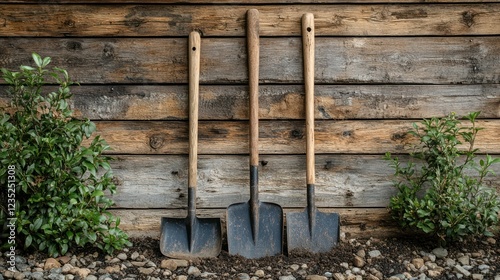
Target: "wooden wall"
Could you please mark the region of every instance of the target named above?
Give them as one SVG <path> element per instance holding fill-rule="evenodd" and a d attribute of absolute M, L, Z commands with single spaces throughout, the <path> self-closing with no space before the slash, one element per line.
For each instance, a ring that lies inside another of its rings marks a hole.
<path fill-rule="evenodd" d="M 31 64 L 30 52 L 52 57 L 54 65 L 67 69 L 80 86 L 74 88 L 74 107 L 78 115 L 95 120 L 99 132 L 112 146 L 116 160 L 113 164 L 119 191 L 114 212 L 122 218 L 122 227 L 134 235 L 159 235 L 160 217 L 165 216 L 183 216 L 186 203 L 187 169 L 187 34 L 195 29 L 202 33 L 198 208 L 201 215 L 224 217 L 227 205 L 248 200 L 248 107 L 245 14 L 249 8 L 257 8 L 261 13 L 260 106 L 260 178 L 261 200 L 280 203 L 286 211 L 305 206 L 305 153 L 302 62 L 300 19 L 304 12 L 314 12 L 316 28 L 316 163 L 317 203 L 323 210 L 341 213 L 342 232 L 350 236 L 382 236 L 398 233 L 385 208 L 395 191 L 391 184 L 391 170 L 381 156 L 388 151 L 406 156 L 411 140 L 405 133 L 412 123 L 426 117 L 443 116 L 452 111 L 462 115 L 470 111 L 482 111 L 480 125 L 486 128 L 479 136 L 477 146 L 484 153 L 500 155 L 500 1 L 489 2 L 450 0 L 309 0 L 144 0 L 68 0 L 44 1 L 0 0 L 0 67 L 15 69 L 21 64 Z M 500 181 L 494 177 L 489 183 L 500 190 Z M 2 92 L 0 103 L 8 102 Z"/>

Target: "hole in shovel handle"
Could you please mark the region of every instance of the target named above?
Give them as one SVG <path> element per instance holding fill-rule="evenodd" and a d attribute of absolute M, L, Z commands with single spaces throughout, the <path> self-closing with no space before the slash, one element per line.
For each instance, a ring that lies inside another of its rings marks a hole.
<path fill-rule="evenodd" d="M 192 47 L 192 51 L 196 51 L 196 47 Z"/>
<path fill-rule="evenodd" d="M 311 32 L 312 31 L 311 27 L 307 27 L 307 32 Z"/>

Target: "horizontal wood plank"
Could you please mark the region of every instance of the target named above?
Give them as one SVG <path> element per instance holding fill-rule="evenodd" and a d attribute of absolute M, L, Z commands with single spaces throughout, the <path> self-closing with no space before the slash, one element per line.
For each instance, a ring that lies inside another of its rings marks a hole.
<path fill-rule="evenodd" d="M 412 128 L 412 121 L 404 120 L 345 120 L 341 121 L 316 121 L 315 128 L 315 141 L 316 153 L 383 154 L 388 151 L 395 153 L 408 153 L 411 149 L 411 144 L 415 144 L 416 139 L 407 134 L 408 130 Z M 98 121 L 97 126 L 97 133 L 107 141 L 113 149 L 110 153 L 115 154 L 186 154 L 188 150 L 188 130 L 186 121 Z M 199 121 L 199 146 L 198 150 L 200 154 L 248 154 L 248 122 L 242 121 Z M 259 121 L 259 149 L 261 154 L 298 154 L 305 153 L 305 126 L 304 121 Z M 500 153 L 500 144 L 497 139 L 500 134 L 500 120 L 482 120 L 476 124 L 485 129 L 479 133 L 474 146 L 485 153 Z"/>
<path fill-rule="evenodd" d="M 324 120 L 353 119 L 417 119 L 448 115 L 452 110 L 461 116 L 473 111 L 481 111 L 480 118 L 500 118 L 500 84 L 485 84 L 483 85 L 320 85 L 315 87 L 315 118 Z M 165 86 L 119 85 L 87 86 L 72 87 L 74 95 L 72 104 L 77 117 L 83 117 L 95 120 L 186 120 L 188 101 L 187 86 Z M 248 86 L 224 86 L 202 85 L 200 89 L 199 118 L 203 120 L 248 120 Z M 260 119 L 304 119 L 304 88 L 300 85 L 264 85 L 260 87 Z M 6 107 L 9 102 L 6 92 L 6 86 L 0 86 L 0 107 Z"/>
<path fill-rule="evenodd" d="M 300 36 L 300 18 L 306 11 L 315 14 L 315 31 L 317 36 L 408 36 L 431 35 L 495 35 L 500 33 L 500 26 L 498 22 L 500 15 L 500 4 L 459 4 L 439 5 L 433 4 L 399 5 L 322 5 L 318 3 L 314 5 L 276 5 L 254 6 L 217 5 L 0 5 L 0 19 L 4 19 L 0 27 L 0 35 L 5 36 L 95 37 L 128 36 L 140 37 L 159 36 L 187 36 L 191 30 L 200 30 L 204 36 L 245 36 L 245 14 L 248 9 L 255 8 L 260 12 L 260 32 L 262 36 Z"/>
<path fill-rule="evenodd" d="M 381 1 L 379 0 L 106 0 L 105 3 L 101 0 L 44 0 L 42 4 L 39 0 L 0 0 L 0 3 L 10 4 L 15 3 L 20 3 L 25 4 L 34 3 L 40 5 L 45 4 L 50 5 L 57 4 L 293 4 L 297 3 L 304 4 L 331 4 L 354 3 L 372 4 L 375 3 L 416 3 L 421 4 L 423 0 L 385 0 Z M 429 4 L 436 3 L 463 3 L 465 0 L 425 0 L 425 2 Z M 479 0 L 467 0 L 467 3 L 485 3 L 485 1 Z M 488 3 L 498 3 L 500 0 L 489 0 Z"/>
<path fill-rule="evenodd" d="M 316 174 L 316 203 L 318 207 L 330 208 L 345 207 L 386 207 L 396 191 L 392 184 L 393 169 L 389 167 L 389 162 L 383 160 L 382 155 L 317 155 L 315 160 Z M 116 208 L 149 208 L 166 209 L 185 208 L 187 204 L 187 156 L 168 155 L 170 156 L 118 156 L 112 164 L 118 190 L 112 197 L 116 203 Z M 249 200 L 249 161 L 247 156 L 227 155 L 200 155 L 198 159 L 198 175 L 197 208 L 225 208 L 231 204 Z M 259 178 L 260 200 L 277 203 L 284 207 L 306 207 L 305 155 L 260 155 Z M 500 181 L 492 176 L 485 181 L 500 192 Z M 500 175 L 500 163 L 491 169 Z M 407 162 L 409 157 L 400 155 L 401 162 Z"/>
<path fill-rule="evenodd" d="M 497 62 L 500 56 L 500 37 L 435 37 L 413 38 L 390 37 L 386 38 L 336 38 L 316 38 L 315 82 L 322 84 L 368 83 L 373 84 L 467 84 L 500 83 L 500 69 Z M 127 83 L 141 84 L 154 83 L 187 83 L 187 38 L 82 38 L 68 39 L 38 38 L 35 45 L 32 38 L 0 38 L 0 67 L 16 69 L 21 65 L 31 65 L 31 53 L 36 52 L 53 58 L 53 65 L 69 70 L 74 80 L 84 84 Z M 200 79 L 202 84 L 247 84 L 247 66 L 245 38 L 203 38 L 201 49 L 201 74 Z M 301 47 L 301 38 L 262 38 L 260 46 L 260 83 L 303 83 Z"/>
<path fill-rule="evenodd" d="M 348 238 L 390 237 L 400 235 L 402 233 L 391 218 L 387 210 L 383 208 L 336 208 L 334 209 L 320 209 L 320 211 L 338 213 L 340 217 L 340 225 L 341 235 Z M 136 209 L 117 209 L 110 211 L 115 215 L 121 218 L 120 228 L 126 231 L 130 236 L 137 237 L 146 236 L 158 238 L 160 234 L 160 224 L 162 217 L 168 217 L 181 218 L 186 216 L 185 211 L 179 210 Z M 202 218 L 211 217 L 220 218 L 222 223 L 223 240 L 225 240 L 226 226 L 226 209 L 198 209 L 197 216 Z M 285 219 L 287 213 L 297 211 L 297 209 L 284 209 Z"/>

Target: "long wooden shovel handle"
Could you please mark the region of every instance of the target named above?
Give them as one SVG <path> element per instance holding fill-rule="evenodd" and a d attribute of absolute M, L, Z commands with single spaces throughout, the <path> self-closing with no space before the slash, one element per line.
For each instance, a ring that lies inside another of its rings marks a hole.
<path fill-rule="evenodd" d="M 258 145 L 259 131 L 258 124 L 259 102 L 258 98 L 259 94 L 258 92 L 259 80 L 259 12 L 255 9 L 250 9 L 247 13 L 247 45 L 249 76 L 249 105 L 250 111 L 249 115 L 250 123 L 250 141 L 249 145 L 250 151 L 250 166 L 258 166 L 259 155 L 258 154 Z"/>
<path fill-rule="evenodd" d="M 189 47 L 188 51 L 189 63 L 189 168 L 188 187 L 195 190 L 197 186 L 197 158 L 198 136 L 198 111 L 199 89 L 200 63 L 200 33 L 194 31 L 189 34 Z"/>
<path fill-rule="evenodd" d="M 306 182 L 308 185 L 315 184 L 315 167 L 314 134 L 314 62 L 315 56 L 314 52 L 315 48 L 314 37 L 315 37 L 314 24 L 314 16 L 310 13 L 305 13 L 302 18 L 303 55 L 304 65 L 305 93 L 306 135 Z"/>

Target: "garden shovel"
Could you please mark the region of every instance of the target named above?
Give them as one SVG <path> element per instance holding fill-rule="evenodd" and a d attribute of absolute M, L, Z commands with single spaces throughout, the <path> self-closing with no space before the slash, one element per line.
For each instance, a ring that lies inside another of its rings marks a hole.
<path fill-rule="evenodd" d="M 200 36 L 198 32 L 191 32 L 189 36 L 189 145 L 188 193 L 188 213 L 186 218 L 162 218 L 161 225 L 160 250 L 165 255 L 172 258 L 177 258 L 188 259 L 194 257 L 206 258 L 207 257 L 215 257 L 220 253 L 222 244 L 221 231 L 221 222 L 219 218 L 196 218 L 197 166 L 198 123 L 199 76 L 200 64 Z"/>
<path fill-rule="evenodd" d="M 339 234 L 339 215 L 336 213 L 325 213 L 318 211 L 315 205 L 315 166 L 314 143 L 314 19 L 313 14 L 307 13 L 302 18 L 303 53 L 304 61 L 305 88 L 306 136 L 306 168 L 307 206 L 302 212 L 291 212 L 286 214 L 287 230 L 287 250 L 289 254 L 296 250 L 297 252 L 306 251 L 316 253 L 329 251 L 338 244 Z"/>
<path fill-rule="evenodd" d="M 283 222 L 283 212 L 281 207 L 277 204 L 271 203 L 260 202 L 258 196 L 259 192 L 258 187 L 258 139 L 259 135 L 258 128 L 258 113 L 259 109 L 258 102 L 259 46 L 259 27 L 258 18 L 259 14 L 256 9 L 252 9 L 247 12 L 247 30 L 248 50 L 249 68 L 250 142 L 249 146 L 250 150 L 250 200 L 247 202 L 230 205 L 227 210 L 227 228 L 228 250 L 229 254 L 234 255 L 238 255 L 252 259 L 282 254 Z"/>

